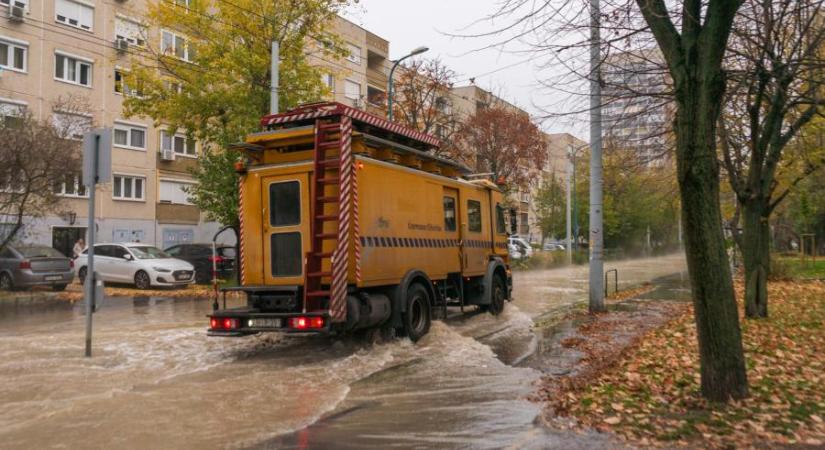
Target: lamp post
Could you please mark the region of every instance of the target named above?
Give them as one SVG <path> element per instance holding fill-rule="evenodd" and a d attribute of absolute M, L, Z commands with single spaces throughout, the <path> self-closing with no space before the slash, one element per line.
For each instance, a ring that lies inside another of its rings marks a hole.
<path fill-rule="evenodd" d="M 395 70 L 400 62 L 408 58 L 425 52 L 429 50 L 429 48 L 425 46 L 421 46 L 411 51 L 409 54 L 398 59 L 393 61 L 393 65 L 389 74 L 388 87 L 387 93 L 388 95 L 388 112 L 387 114 L 388 120 L 392 121 L 393 119 L 392 105 L 393 101 L 393 75 Z"/>

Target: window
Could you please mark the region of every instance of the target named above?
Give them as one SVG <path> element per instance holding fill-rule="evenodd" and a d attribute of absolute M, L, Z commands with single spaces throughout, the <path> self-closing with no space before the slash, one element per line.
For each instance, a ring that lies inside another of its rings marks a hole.
<path fill-rule="evenodd" d="M 53 118 L 53 126 L 61 137 L 71 139 L 82 140 L 84 132 L 92 128 L 92 118 L 90 117 L 76 114 L 64 113 L 54 113 Z"/>
<path fill-rule="evenodd" d="M 161 48 L 161 52 L 163 55 L 174 56 L 180 59 L 191 62 L 193 54 L 191 51 L 189 43 L 186 38 L 183 37 L 169 31 L 162 30 Z"/>
<path fill-rule="evenodd" d="M 386 95 L 384 91 L 369 85 L 367 87 L 367 98 L 368 102 L 374 105 L 379 106 L 384 106 L 386 101 Z"/>
<path fill-rule="evenodd" d="M 164 89 L 171 92 L 179 94 L 183 93 L 183 87 L 182 83 L 171 79 L 164 79 L 163 82 Z"/>
<path fill-rule="evenodd" d="M 470 232 L 481 232 L 482 230 L 481 209 L 481 205 L 479 201 L 469 200 L 467 202 L 468 228 Z"/>
<path fill-rule="evenodd" d="M 301 276 L 302 272 L 302 257 L 301 235 L 299 232 L 275 233 L 270 236 L 271 253 L 271 273 L 273 277 Z"/>
<path fill-rule="evenodd" d="M 135 46 L 144 47 L 146 46 L 145 34 L 146 35 L 144 26 L 138 22 L 122 17 L 116 17 L 115 22 L 115 35 L 116 39 L 124 40 Z"/>
<path fill-rule="evenodd" d="M 55 56 L 55 78 L 66 82 L 91 87 L 92 83 L 92 71 L 93 65 L 91 61 L 81 59 L 58 53 Z"/>
<path fill-rule="evenodd" d="M 446 197 L 446 195 L 443 199 L 444 214 L 445 226 L 445 231 L 455 231 L 457 226 L 456 223 L 456 214 L 455 199 L 452 197 Z"/>
<path fill-rule="evenodd" d="M 345 97 L 349 99 L 355 100 L 359 100 L 361 95 L 361 85 L 358 83 L 351 80 L 345 80 Z"/>
<path fill-rule="evenodd" d="M 288 182 L 273 183 L 269 185 L 270 220 L 271 226 L 284 226 L 299 225 L 301 221 L 300 216 L 301 209 L 300 204 L 300 184 L 296 181 L 290 181 Z"/>
<path fill-rule="evenodd" d="M 15 41 L 0 37 L 0 68 L 10 70 L 25 72 L 27 69 L 27 59 L 28 45 L 19 41 Z"/>
<path fill-rule="evenodd" d="M 115 122 L 113 134 L 113 144 L 118 147 L 140 150 L 146 150 L 146 128 L 128 124 Z"/>
<path fill-rule="evenodd" d="M 4 5 L 8 6 L 13 5 L 20 7 L 24 7 L 24 9 L 27 5 L 27 0 L 0 0 L 0 5 Z"/>
<path fill-rule="evenodd" d="M 496 232 L 499 234 L 506 234 L 506 225 L 505 220 L 504 209 L 500 203 L 496 203 Z"/>
<path fill-rule="evenodd" d="M 60 196 L 85 198 L 87 196 L 86 186 L 82 184 L 82 178 L 80 174 L 68 174 L 62 183 L 58 183 L 55 187 L 55 193 Z"/>
<path fill-rule="evenodd" d="M 69 0 L 55 0 L 55 17 L 56 21 L 67 25 L 88 31 L 92 31 L 94 15 L 94 8 L 86 4 Z"/>
<path fill-rule="evenodd" d="M 128 71 L 124 69 L 115 69 L 114 76 L 114 92 L 128 96 L 138 97 L 142 97 L 143 93 L 143 82 L 138 80 L 137 81 L 130 77 Z"/>
<path fill-rule="evenodd" d="M 334 78 L 333 74 L 325 73 L 326 74 L 322 74 L 321 81 L 322 79 L 322 83 L 330 89 L 330 91 L 334 92 Z"/>
<path fill-rule="evenodd" d="M 25 114 L 27 106 L 25 103 L 16 101 L 0 99 L 0 122 L 21 121 L 21 117 Z"/>
<path fill-rule="evenodd" d="M 144 190 L 145 178 L 141 177 L 120 175 L 114 175 L 113 180 L 113 199 L 124 200 L 144 200 Z"/>
<path fill-rule="evenodd" d="M 164 203 L 190 205 L 194 204 L 190 200 L 190 195 L 186 190 L 195 183 L 192 183 L 169 180 L 161 180 L 159 187 L 159 202 Z"/>
<path fill-rule="evenodd" d="M 197 157 L 196 141 L 188 138 L 184 135 L 180 134 L 173 134 L 165 130 L 161 130 L 160 134 L 161 136 L 161 152 L 170 149 L 177 155 L 193 157 Z"/>
<path fill-rule="evenodd" d="M 353 44 L 348 44 L 349 53 L 346 58 L 349 61 L 356 64 L 361 64 L 361 47 Z"/>

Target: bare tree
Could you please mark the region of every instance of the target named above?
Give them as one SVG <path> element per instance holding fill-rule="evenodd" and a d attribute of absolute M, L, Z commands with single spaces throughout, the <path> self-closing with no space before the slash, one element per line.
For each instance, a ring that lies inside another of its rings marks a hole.
<path fill-rule="evenodd" d="M 814 117 L 823 114 L 822 94 L 825 83 L 823 76 L 825 33 L 825 19 L 822 12 L 824 0 L 746 0 L 737 18 L 727 59 L 729 79 L 725 114 L 720 121 L 720 138 L 722 153 L 730 184 L 736 196 L 742 221 L 742 233 L 734 232 L 735 240 L 742 253 L 745 272 L 745 311 L 747 317 L 768 317 L 767 279 L 770 271 L 770 215 L 796 184 L 816 169 L 822 161 L 812 161 L 789 183 L 778 183 L 777 173 L 782 168 L 783 150 Z"/>
<path fill-rule="evenodd" d="M 26 221 L 41 217 L 46 214 L 60 212 L 61 198 L 56 188 L 80 173 L 80 144 L 75 138 L 89 122 L 88 116 L 79 114 L 87 108 L 75 99 L 56 101 L 54 108 L 62 119 L 53 121 L 38 121 L 29 112 L 22 109 L 16 114 L 0 117 L 0 169 L 0 216 L 4 229 L 0 237 L 0 251 L 18 237 Z"/>
<path fill-rule="evenodd" d="M 407 126 L 438 137 L 443 144 L 437 151 L 437 156 L 442 156 L 458 160 L 457 148 L 454 141 L 456 133 L 459 129 L 459 120 L 451 102 L 450 93 L 456 74 L 438 59 L 422 59 L 412 60 L 403 66 L 395 82 L 395 101 L 393 105 L 393 116 L 395 120 Z"/>
<path fill-rule="evenodd" d="M 653 48 L 661 55 L 663 72 L 670 84 L 669 90 L 657 94 L 673 103 L 674 116 L 675 154 L 684 228 L 685 248 L 691 282 L 701 367 L 701 386 L 703 395 L 710 400 L 723 401 L 747 397 L 748 391 L 740 328 L 731 275 L 726 254 L 719 200 L 720 170 L 716 144 L 718 118 L 721 113 L 726 84 L 723 61 L 736 14 L 743 0 L 603 0 L 599 19 L 603 46 L 620 51 L 635 51 L 642 59 Z M 602 68 L 591 72 L 586 61 L 588 28 L 587 2 L 572 0 L 504 0 L 491 18 L 501 24 L 504 17 L 511 19 L 504 27 L 480 35 L 502 34 L 507 37 L 498 46 L 514 42 L 526 42 L 532 46 L 532 52 L 546 58 L 545 68 L 564 72 L 551 80 L 543 81 L 541 85 L 573 94 L 587 95 L 582 85 L 595 76 L 603 84 Z M 568 108 L 568 113 L 581 114 L 586 108 Z"/>

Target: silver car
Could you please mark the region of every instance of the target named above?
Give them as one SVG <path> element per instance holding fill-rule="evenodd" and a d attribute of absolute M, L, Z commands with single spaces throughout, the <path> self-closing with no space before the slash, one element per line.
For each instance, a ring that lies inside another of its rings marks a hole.
<path fill-rule="evenodd" d="M 185 286 L 195 282 L 195 268 L 189 263 L 179 259 L 173 258 L 157 248 L 150 245 L 137 243 L 95 244 L 95 271 L 102 281 L 133 284 L 139 289 L 147 289 L 153 286 Z M 88 247 L 75 260 L 75 267 L 80 280 L 83 284 L 87 275 Z"/>
<path fill-rule="evenodd" d="M 74 275 L 71 260 L 55 249 L 45 246 L 8 246 L 0 252 L 0 290 L 7 290 L 27 288 L 35 286 L 51 286 L 54 291 L 62 291 L 72 282 Z"/>

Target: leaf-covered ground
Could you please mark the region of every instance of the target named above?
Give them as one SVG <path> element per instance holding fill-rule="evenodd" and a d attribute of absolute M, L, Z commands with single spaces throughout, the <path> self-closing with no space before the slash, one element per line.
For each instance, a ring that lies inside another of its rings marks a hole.
<path fill-rule="evenodd" d="M 622 351 L 602 354 L 601 370 L 594 376 L 582 371 L 583 377 L 553 382 L 555 389 L 543 388 L 554 414 L 574 417 L 578 426 L 613 432 L 638 445 L 726 448 L 771 447 L 796 444 L 808 448 L 825 448 L 825 281 L 775 282 L 769 285 L 771 318 L 761 320 L 742 320 L 743 340 L 746 353 L 751 398 L 727 405 L 709 404 L 699 394 L 699 370 L 695 328 L 691 307 L 673 309 L 673 317 L 663 325 L 640 336 Z M 741 299 L 741 284 L 736 288 Z"/>
<path fill-rule="evenodd" d="M 201 299 L 209 299 L 215 297 L 214 288 L 210 285 L 193 284 L 180 288 L 156 288 L 144 290 L 140 290 L 126 285 L 106 285 L 104 289 L 106 297 L 155 297 L 178 298 Z M 71 302 L 81 301 L 84 297 L 82 286 L 76 282 L 67 287 L 66 291 L 58 293 L 57 298 Z M 227 294 L 227 298 L 240 295 L 238 293 L 233 292 Z"/>

